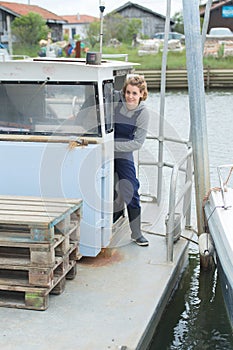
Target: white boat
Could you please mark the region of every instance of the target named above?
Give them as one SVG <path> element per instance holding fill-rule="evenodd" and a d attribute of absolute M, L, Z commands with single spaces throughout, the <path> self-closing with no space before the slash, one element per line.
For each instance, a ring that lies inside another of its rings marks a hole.
<path fill-rule="evenodd" d="M 204 208 L 206 219 L 207 229 L 210 234 L 213 241 L 216 255 L 216 261 L 221 283 L 223 296 L 232 329 L 233 327 L 233 242 L 232 238 L 233 216 L 233 188 L 228 185 L 228 184 L 233 167 L 232 165 L 224 165 L 218 167 L 219 180 L 220 184 L 219 188 L 214 188 L 210 190 L 208 198 L 206 199 Z M 225 175 L 223 182 L 223 171 Z"/>

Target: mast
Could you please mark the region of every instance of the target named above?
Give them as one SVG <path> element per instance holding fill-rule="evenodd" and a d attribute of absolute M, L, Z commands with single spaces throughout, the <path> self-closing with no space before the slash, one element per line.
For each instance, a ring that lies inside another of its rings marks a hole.
<path fill-rule="evenodd" d="M 203 68 L 202 40 L 200 28 L 199 0 L 183 0 L 183 13 L 186 50 L 186 59 L 188 79 L 189 98 L 189 102 L 191 126 L 191 138 L 193 149 L 194 171 L 196 202 L 197 224 L 199 235 L 204 231 L 204 215 L 202 207 L 203 200 L 210 187 L 209 163 L 208 146 L 206 120 L 205 97 L 204 85 Z"/>

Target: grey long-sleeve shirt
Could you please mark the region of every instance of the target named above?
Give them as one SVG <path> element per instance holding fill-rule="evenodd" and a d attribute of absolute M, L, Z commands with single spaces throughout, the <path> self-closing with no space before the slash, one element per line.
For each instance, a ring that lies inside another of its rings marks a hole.
<path fill-rule="evenodd" d="M 148 111 L 144 101 L 141 101 L 137 108 L 131 111 L 127 109 L 126 102 L 124 97 L 121 91 L 115 91 L 114 104 L 118 104 L 121 99 L 122 106 L 120 110 L 122 114 L 129 118 L 133 116 L 135 112 L 141 110 L 137 118 L 135 131 L 133 140 L 125 141 L 119 141 L 115 140 L 114 147 L 114 152 L 132 152 L 140 149 L 144 142 L 146 137 L 148 128 L 149 120 L 149 111 Z M 117 122 L 117 115 L 114 116 Z"/>

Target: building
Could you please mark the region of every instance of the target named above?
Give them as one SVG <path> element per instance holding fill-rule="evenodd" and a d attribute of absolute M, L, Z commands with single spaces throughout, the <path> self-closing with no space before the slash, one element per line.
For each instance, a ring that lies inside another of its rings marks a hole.
<path fill-rule="evenodd" d="M 79 35 L 80 39 L 84 39 L 86 36 L 86 30 L 88 25 L 93 22 L 99 20 L 99 18 L 91 16 L 78 14 L 76 15 L 66 15 L 61 17 L 67 22 L 63 24 L 63 35 L 68 35 L 69 40 L 70 39 L 74 39 L 75 35 Z"/>
<path fill-rule="evenodd" d="M 57 41 L 62 40 L 63 36 L 63 32 L 62 27 L 66 22 L 63 18 L 45 9 L 35 5 L 28 5 L 20 3 L 8 2 L 0 2 L 0 30 L 1 42 L 8 43 L 8 35 L 7 18 L 9 18 L 11 23 L 15 18 L 26 15 L 31 12 L 39 14 L 45 20 L 47 25 L 51 30 L 51 37 L 53 41 Z"/>
<path fill-rule="evenodd" d="M 139 5 L 131 2 L 127 2 L 127 3 L 111 12 L 111 14 L 117 13 L 126 18 L 133 19 L 133 18 L 140 19 L 141 19 L 142 23 L 142 27 L 141 34 L 144 36 L 153 37 L 154 34 L 158 32 L 164 32 L 165 24 L 166 17 L 153 11 L 149 9 Z M 170 31 L 169 29 L 170 32 L 173 24 L 174 26 L 174 23 L 171 19 L 170 24 Z"/>
<path fill-rule="evenodd" d="M 209 33 L 210 29 L 216 27 L 227 27 L 231 29 L 232 32 L 233 30 L 233 0 L 219 0 L 213 2 L 210 11 L 209 23 L 207 31 Z M 205 6 L 201 6 L 203 7 L 200 7 L 200 16 L 204 18 L 205 10 Z"/>

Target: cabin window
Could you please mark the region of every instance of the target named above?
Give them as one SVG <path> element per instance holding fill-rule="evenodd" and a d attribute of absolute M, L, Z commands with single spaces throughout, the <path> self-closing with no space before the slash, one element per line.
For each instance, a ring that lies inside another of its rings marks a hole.
<path fill-rule="evenodd" d="M 53 83 L 47 81 L 43 82 L 13 82 L 0 82 L 0 133 L 41 134 L 68 135 L 89 135 L 100 136 L 100 127 L 99 104 L 97 90 L 97 84 L 93 83 Z"/>
<path fill-rule="evenodd" d="M 103 89 L 104 103 L 105 121 L 105 129 L 106 133 L 109 133 L 113 131 L 113 82 L 111 81 L 105 81 L 103 84 Z"/>

